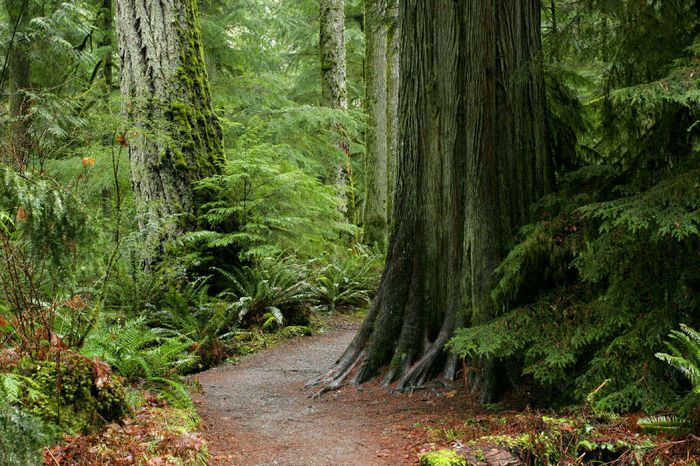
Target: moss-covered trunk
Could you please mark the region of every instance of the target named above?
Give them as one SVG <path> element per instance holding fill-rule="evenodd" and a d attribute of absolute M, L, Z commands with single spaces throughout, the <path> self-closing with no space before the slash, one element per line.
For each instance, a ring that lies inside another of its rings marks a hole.
<path fill-rule="evenodd" d="M 386 369 L 384 384 L 396 383 L 399 390 L 419 385 L 441 372 L 450 379 L 455 375 L 455 359 L 445 354 L 443 348 L 457 326 L 468 325 L 473 318 L 463 310 L 472 308 L 474 322 L 494 316 L 488 301 L 493 272 L 518 225 L 525 220 L 530 203 L 546 190 L 549 178 L 544 129 L 544 87 L 539 55 L 539 2 L 535 0 L 483 2 L 454 2 L 450 0 L 418 0 L 401 4 L 399 126 L 400 143 L 393 226 L 382 281 L 366 319 L 349 348 L 330 371 L 314 382 L 334 388 L 348 378 L 361 383 Z M 483 398 L 489 400 L 495 392 L 488 369 L 481 373 Z"/>
<path fill-rule="evenodd" d="M 319 0 L 319 54 L 321 69 L 321 106 L 342 110 L 347 110 L 348 106 L 346 72 L 346 54 L 344 30 L 345 20 L 345 0 Z M 340 211 L 350 219 L 354 213 L 349 210 L 348 199 L 348 182 L 350 175 L 350 159 L 348 142 L 339 138 L 338 144 L 342 157 L 336 166 L 336 182 L 340 203 Z M 342 133 L 341 128 L 338 128 L 338 134 Z"/>
<path fill-rule="evenodd" d="M 398 111 L 399 81 L 400 77 L 399 72 L 400 41 L 399 0 L 389 0 L 387 7 L 387 56 L 386 75 L 387 97 L 386 120 L 387 167 L 387 218 L 389 223 L 393 217 L 393 201 L 396 179 L 396 168 L 399 144 L 398 136 L 399 118 Z"/>
<path fill-rule="evenodd" d="M 387 234 L 387 196 L 388 192 L 387 165 L 387 98 L 386 75 L 387 55 L 386 0 L 365 0 L 365 107 L 367 118 L 366 141 L 366 181 L 367 191 L 365 199 L 363 221 L 366 243 L 384 248 Z"/>
<path fill-rule="evenodd" d="M 99 46 L 105 48 L 104 57 L 102 61 L 102 74 L 107 93 L 111 93 L 113 86 L 113 42 L 112 38 L 113 34 L 113 0 L 103 0 L 99 14 L 102 39 Z"/>
<path fill-rule="evenodd" d="M 344 10 L 344 0 L 320 0 L 320 20 L 319 43 L 321 70 L 321 106 L 339 109 L 348 109 L 346 74 L 346 56 L 344 32 L 345 15 Z"/>
<path fill-rule="evenodd" d="M 212 108 L 200 28 L 197 0 L 117 0 L 118 37 L 121 63 L 121 88 L 124 112 L 131 126 L 127 138 L 140 226 L 145 235 L 146 249 L 155 254 L 165 241 L 194 226 L 197 208 L 200 201 L 193 190 L 194 183 L 203 178 L 219 172 L 223 159 L 222 129 Z"/>

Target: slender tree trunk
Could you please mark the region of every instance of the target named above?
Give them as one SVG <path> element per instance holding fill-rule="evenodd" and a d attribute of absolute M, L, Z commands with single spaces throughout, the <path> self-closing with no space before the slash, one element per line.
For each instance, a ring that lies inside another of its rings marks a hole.
<path fill-rule="evenodd" d="M 155 254 L 165 241 L 194 226 L 197 207 L 202 201 L 193 189 L 194 182 L 219 172 L 223 159 L 222 129 L 212 108 L 206 68 L 204 60 L 197 0 L 117 0 L 118 35 L 121 63 L 121 90 L 124 102 L 124 113 L 133 127 L 127 136 L 140 227 L 145 235 L 147 250 Z M 147 264 L 153 257 L 144 259 Z"/>
<path fill-rule="evenodd" d="M 363 221 L 366 243 L 384 248 L 386 244 L 387 228 L 387 192 L 388 182 L 387 159 L 387 96 L 386 77 L 387 53 L 386 0 L 365 0 L 365 106 L 367 117 L 366 141 L 367 193 L 365 200 Z"/>
<path fill-rule="evenodd" d="M 321 106 L 347 111 L 348 105 L 346 74 L 346 55 L 344 31 L 345 16 L 344 9 L 344 0 L 320 0 L 320 19 L 319 46 L 321 70 Z M 349 218 L 352 214 L 348 207 L 348 182 L 350 175 L 350 164 L 349 147 L 346 141 L 340 139 L 338 145 L 342 153 L 343 157 L 336 167 L 336 184 L 340 201 L 340 211 Z M 338 133 L 343 132 L 338 127 Z"/>
<path fill-rule="evenodd" d="M 102 0 L 102 5 L 100 13 L 102 19 L 101 24 L 103 35 L 100 46 L 108 49 L 103 60 L 102 67 L 102 72 L 106 89 L 109 94 L 112 90 L 113 86 L 113 54 L 112 47 L 113 43 L 112 39 L 113 29 L 113 10 L 112 6 L 113 0 Z"/>
<path fill-rule="evenodd" d="M 398 391 L 421 384 L 440 373 L 451 379 L 455 374 L 455 360 L 442 349 L 457 327 L 490 319 L 496 314 L 488 298 L 495 268 L 506 249 L 516 228 L 525 221 L 530 203 L 546 191 L 551 177 L 544 134 L 545 100 L 540 54 L 538 0 L 497 0 L 493 2 L 454 2 L 450 0 L 415 0 L 401 4 L 400 111 L 400 143 L 393 228 L 380 287 L 367 317 L 351 344 L 332 369 L 314 382 L 333 389 L 347 379 L 357 383 L 370 379 L 386 368 L 384 384 L 396 382 Z M 491 399 L 496 393 L 493 364 L 485 360 L 480 376 L 482 399 Z"/>
<path fill-rule="evenodd" d="M 320 50 L 321 72 L 321 106 L 344 110 L 348 108 L 346 76 L 346 54 L 344 34 L 344 0 L 320 0 Z"/>
<path fill-rule="evenodd" d="M 12 163 L 22 172 L 29 162 L 31 147 L 31 141 L 28 133 L 30 125 L 28 118 L 30 104 L 30 100 L 26 92 L 31 86 L 30 75 L 31 65 L 29 53 L 29 47 L 25 35 L 31 15 L 29 2 L 17 0 L 8 0 L 6 3 L 12 28 L 17 25 L 8 59 L 9 113 L 12 121 L 10 135 L 10 156 Z"/>
<path fill-rule="evenodd" d="M 387 219 L 393 219 L 393 198 L 395 193 L 396 175 L 396 166 L 398 158 L 398 147 L 399 142 L 398 135 L 399 122 L 398 113 L 399 81 L 400 28 L 399 15 L 399 0 L 389 0 L 387 8 L 387 71 L 386 75 L 387 89 L 386 129 L 387 151 Z"/>

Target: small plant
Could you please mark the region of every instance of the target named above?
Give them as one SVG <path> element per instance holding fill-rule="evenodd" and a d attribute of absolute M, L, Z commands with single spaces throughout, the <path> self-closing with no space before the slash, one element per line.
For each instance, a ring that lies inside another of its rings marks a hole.
<path fill-rule="evenodd" d="M 302 268 L 293 258 L 280 255 L 257 260 L 253 266 L 247 266 L 229 271 L 217 269 L 230 286 L 229 290 L 222 293 L 221 298 L 235 298 L 234 308 L 239 321 L 242 326 L 258 325 L 277 328 L 287 324 L 305 325 L 309 322 L 305 311 L 313 300 L 307 275 Z"/>
<path fill-rule="evenodd" d="M 182 287 L 175 286 L 168 290 L 160 301 L 158 310 L 148 315 L 153 325 L 163 328 L 159 331 L 161 335 L 182 336 L 193 342 L 190 351 L 198 356 L 198 369 L 208 368 L 221 362 L 229 355 L 230 350 L 228 346 L 237 322 L 237 317 L 231 303 L 210 296 L 209 287 L 207 277 L 202 277 L 191 281 Z"/>
<path fill-rule="evenodd" d="M 672 341 L 666 341 L 669 353 L 656 352 L 655 356 L 676 369 L 690 381 L 692 388 L 688 400 L 697 402 L 700 395 L 700 334 L 685 324 L 680 324 L 681 330 L 672 330 L 669 337 Z M 694 411 L 688 416 L 655 416 L 642 418 L 637 423 L 643 430 L 653 432 L 662 432 L 676 434 L 683 434 L 691 430 L 694 424 L 698 424 L 698 403 L 695 403 Z"/>
<path fill-rule="evenodd" d="M 0 442 L 0 464 L 12 466 L 37 465 L 41 464 L 40 450 L 54 439 L 55 432 L 37 418 L 26 413 L 14 407 L 0 403 Z"/>
<path fill-rule="evenodd" d="M 379 254 L 366 247 L 358 246 L 354 250 L 344 251 L 344 254 L 337 253 L 331 256 L 331 260 L 317 272 L 316 277 L 311 289 L 316 301 L 327 310 L 332 311 L 341 306 L 355 307 L 368 304 L 378 284 L 380 261 Z"/>
<path fill-rule="evenodd" d="M 669 336 L 674 341 L 666 343 L 671 353 L 656 353 L 655 356 L 678 370 L 691 382 L 693 393 L 700 394 L 700 333 L 684 324 L 680 324 L 681 330 L 673 330 Z"/>
<path fill-rule="evenodd" d="M 122 325 L 111 325 L 101 322 L 87 340 L 83 353 L 89 356 L 96 356 L 108 362 L 115 370 L 129 381 L 145 380 L 145 387 L 161 395 L 175 406 L 187 406 L 191 401 L 183 385 L 178 379 L 179 374 L 184 373 L 196 366 L 198 357 L 190 351 L 194 341 L 182 335 L 173 335 L 160 329 L 151 329 L 145 325 L 145 319 L 141 317 L 128 321 Z"/>

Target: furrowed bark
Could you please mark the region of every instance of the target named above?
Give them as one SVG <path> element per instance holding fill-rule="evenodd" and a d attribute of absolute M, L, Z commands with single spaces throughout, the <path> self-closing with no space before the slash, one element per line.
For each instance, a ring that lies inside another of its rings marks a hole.
<path fill-rule="evenodd" d="M 222 129 L 212 108 L 199 22 L 197 0 L 117 0 L 118 37 L 121 63 L 121 90 L 124 102 L 123 110 L 132 128 L 127 135 L 132 172 L 132 181 L 137 202 L 138 218 L 148 252 L 144 261 L 148 264 L 168 240 L 193 227 L 197 208 L 202 201 L 192 188 L 199 179 L 218 173 L 223 162 Z"/>
<path fill-rule="evenodd" d="M 517 228 L 527 219 L 529 206 L 551 187 L 551 165 L 546 148 L 544 87 L 540 57 L 538 0 L 479 2 L 454 2 L 450 0 L 417 0 L 401 4 L 399 131 L 400 143 L 392 233 L 380 287 L 360 331 L 334 368 L 313 382 L 333 389 L 347 380 L 358 384 L 384 372 L 384 384 L 403 390 L 418 386 L 440 373 L 447 378 L 455 377 L 455 358 L 442 349 L 457 327 L 489 321 L 497 314 L 489 297 L 495 269 L 505 253 Z M 476 385 L 483 401 L 489 401 L 499 394 L 494 361 L 479 361 Z"/>

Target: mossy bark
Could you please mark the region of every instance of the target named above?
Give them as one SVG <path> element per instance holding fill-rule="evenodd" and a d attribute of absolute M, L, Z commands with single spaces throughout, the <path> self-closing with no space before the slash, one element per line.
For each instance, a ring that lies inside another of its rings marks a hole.
<path fill-rule="evenodd" d="M 346 54 L 344 32 L 345 15 L 344 10 L 344 0 L 320 0 L 320 20 L 319 43 L 321 70 L 321 106 L 339 109 L 348 109 L 346 74 Z"/>
<path fill-rule="evenodd" d="M 148 262 L 167 240 L 194 226 L 197 208 L 201 201 L 192 188 L 198 180 L 219 172 L 223 162 L 223 143 L 221 127 L 212 107 L 196 0 L 144 0 L 117 0 L 118 36 L 122 69 L 121 84 L 124 112 L 131 126 L 127 139 L 140 226 L 145 235 Z"/>
<path fill-rule="evenodd" d="M 342 110 L 348 110 L 348 103 L 346 73 L 346 54 L 344 30 L 345 20 L 345 0 L 319 0 L 319 20 L 320 24 L 319 35 L 319 50 L 321 70 L 321 106 Z M 350 157 L 348 143 L 341 139 L 337 144 L 343 156 L 336 166 L 336 186 L 338 191 L 340 210 L 347 218 L 351 218 L 353 214 L 348 203 L 348 181 L 350 177 Z M 339 127 L 338 134 L 342 133 Z"/>
<path fill-rule="evenodd" d="M 366 242 L 371 245 L 376 245 L 382 249 L 386 246 L 387 226 L 387 196 L 388 192 L 387 165 L 387 98 L 386 75 L 387 53 L 386 0 L 365 0 L 365 108 L 367 116 L 366 143 L 366 181 L 367 191 L 365 199 L 363 221 Z"/>
<path fill-rule="evenodd" d="M 102 74 L 107 93 L 111 93 L 113 86 L 113 52 L 112 48 L 113 44 L 113 0 L 102 0 L 102 6 L 99 13 L 100 23 L 103 36 L 99 46 L 106 48 L 105 55 L 102 61 Z"/>
<path fill-rule="evenodd" d="M 384 384 L 402 390 L 418 386 L 441 372 L 447 379 L 455 376 L 456 361 L 442 349 L 457 327 L 493 318 L 494 310 L 488 299 L 494 270 L 518 226 L 524 222 L 530 204 L 547 190 L 551 178 L 544 131 L 545 99 L 540 54 L 538 1 L 454 2 L 450 0 L 418 0 L 401 3 L 400 112 L 400 143 L 393 225 L 383 277 L 366 319 L 351 344 L 333 368 L 313 382 L 333 389 L 347 380 L 360 384 L 384 371 Z M 488 401 L 496 392 L 488 365 L 480 375 L 483 400 Z"/>
<path fill-rule="evenodd" d="M 399 72 L 400 42 L 399 0 L 388 0 L 387 11 L 387 50 L 386 79 L 387 95 L 386 118 L 387 172 L 387 219 L 389 223 L 393 217 L 393 199 L 396 181 L 396 167 L 398 156 L 399 141 L 398 136 L 399 119 L 398 110 L 399 84 L 400 77 Z"/>

